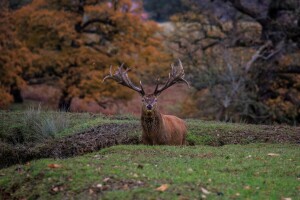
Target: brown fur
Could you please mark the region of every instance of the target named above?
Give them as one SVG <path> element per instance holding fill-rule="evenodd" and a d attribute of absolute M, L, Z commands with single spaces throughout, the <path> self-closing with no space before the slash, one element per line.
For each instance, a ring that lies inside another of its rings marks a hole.
<path fill-rule="evenodd" d="M 187 132 L 187 128 L 185 122 L 181 119 L 175 116 L 169 115 L 164 115 L 162 114 L 154 108 L 153 110 L 149 111 L 143 107 L 142 111 L 141 120 L 142 127 L 143 131 L 142 139 L 144 144 L 151 145 L 184 145 Z"/>

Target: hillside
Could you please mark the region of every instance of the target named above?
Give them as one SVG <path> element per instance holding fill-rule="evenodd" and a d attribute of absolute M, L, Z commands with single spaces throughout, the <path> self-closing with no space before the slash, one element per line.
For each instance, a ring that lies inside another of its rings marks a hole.
<path fill-rule="evenodd" d="M 225 123 L 187 119 L 188 129 L 188 146 L 181 147 L 163 146 L 146 146 L 140 145 L 141 128 L 138 119 L 132 116 L 118 116 L 112 117 L 83 113 L 72 113 L 46 112 L 38 110 L 30 110 L 25 112 L 0 112 L 0 127 L 1 148 L 0 156 L 1 164 L 0 177 L 0 194 L 3 199 L 60 199 L 64 198 L 111 199 L 197 199 L 201 198 L 216 199 L 256 198 L 260 199 L 271 198 L 275 199 L 284 198 L 290 198 L 295 199 L 300 194 L 299 181 L 299 174 L 300 156 L 299 151 L 300 127 L 255 125 Z M 30 120 L 43 125 L 40 130 L 49 130 L 50 123 L 52 128 L 57 126 L 57 132 L 45 131 L 43 136 L 37 134 L 41 134 L 29 128 Z M 62 128 L 58 128 L 61 123 L 67 124 Z"/>

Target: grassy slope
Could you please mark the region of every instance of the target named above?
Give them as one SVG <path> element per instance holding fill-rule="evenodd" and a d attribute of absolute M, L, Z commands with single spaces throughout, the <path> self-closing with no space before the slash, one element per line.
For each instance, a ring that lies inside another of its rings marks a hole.
<path fill-rule="evenodd" d="M 296 200 L 300 195 L 300 155 L 299 146 L 295 145 L 269 144 L 251 144 L 246 146 L 235 145 L 228 145 L 220 147 L 201 146 L 179 147 L 157 146 L 153 147 L 140 145 L 136 146 L 116 146 L 93 153 L 78 157 L 62 160 L 45 159 L 34 161 L 27 165 L 15 166 L 1 170 L 0 188 L 4 189 L 1 193 L 5 192 L 19 198 L 23 197 L 47 199 L 60 199 L 65 196 L 91 199 L 97 197 L 102 197 L 106 199 L 151 199 L 156 198 L 173 199 L 178 197 L 192 199 L 197 199 L 204 195 L 211 199 L 217 199 L 221 196 L 225 199 L 243 198 L 260 199 L 279 199 L 283 197 L 289 197 Z M 168 189 L 163 192 L 154 190 L 163 184 L 169 184 Z M 59 164 L 60 168 L 49 168 L 47 164 Z M 267 153 L 276 153 L 280 156 L 268 156 Z M 211 194 L 205 194 L 201 188 L 205 189 Z"/>
<path fill-rule="evenodd" d="M 277 126 L 261 126 L 188 120 L 189 133 L 188 141 L 196 146 L 179 147 L 157 146 L 153 147 L 140 145 L 118 146 L 104 149 L 94 153 L 62 160 L 44 159 L 33 161 L 26 165 L 17 165 L 0 170 L 0 198 L 25 197 L 48 199 L 60 199 L 64 196 L 91 199 L 101 197 L 105 199 L 137 199 L 152 198 L 173 199 L 178 197 L 182 199 L 199 199 L 203 195 L 210 199 L 243 199 L 247 197 L 253 199 L 264 199 L 268 198 L 277 199 L 288 197 L 295 199 L 300 196 L 300 157 L 299 144 L 286 144 L 299 142 L 299 127 Z M 67 135 L 71 135 L 102 124 L 139 124 L 138 120 L 132 117 L 108 118 L 102 116 L 85 114 L 69 114 L 71 119 L 71 125 L 66 129 L 56 134 L 56 138 L 63 138 Z M 2 126 L 6 126 L 6 130 L 12 130 L 17 126 L 18 130 L 22 129 L 23 123 L 19 123 L 22 113 L 15 112 L 11 113 L 1 113 Z M 169 184 L 168 190 L 162 192 L 154 190 L 163 184 Z M 256 142 L 286 143 L 284 144 L 248 144 Z M 48 164 L 60 164 L 59 168 L 49 168 Z M 277 153 L 280 155 L 274 157 L 266 155 L 270 153 Z M 201 146 L 204 144 L 222 147 Z M 248 145 L 224 145 L 225 144 L 246 144 Z M 208 190 L 208 194 L 200 188 Z M 3 128 L 1 134 L 5 135 Z"/>

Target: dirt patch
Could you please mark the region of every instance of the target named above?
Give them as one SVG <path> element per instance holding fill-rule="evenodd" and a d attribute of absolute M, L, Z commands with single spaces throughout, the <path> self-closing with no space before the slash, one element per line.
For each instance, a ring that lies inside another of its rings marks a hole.
<path fill-rule="evenodd" d="M 231 132 L 224 134 L 225 133 L 220 133 L 215 136 L 216 140 L 212 141 L 211 145 L 216 146 L 220 146 L 228 144 L 238 144 L 261 143 L 289 143 L 300 144 L 300 127 L 275 126 L 261 126 L 261 130 L 255 131 L 247 131 Z"/>
<path fill-rule="evenodd" d="M 217 128 L 213 131 L 208 132 L 210 133 L 201 132 L 197 133 L 197 131 L 192 138 L 188 138 L 188 144 L 193 146 L 194 145 L 202 144 L 206 145 L 215 146 L 221 146 L 231 144 L 239 144 L 262 143 L 283 143 L 296 144 L 300 144 L 300 127 L 280 126 L 275 126 L 259 125 L 257 130 L 218 130 Z"/>
<path fill-rule="evenodd" d="M 30 160 L 42 158 L 65 158 L 80 155 L 98 150 L 115 145 L 122 144 L 138 144 L 140 141 L 140 137 L 139 137 L 141 129 L 139 123 L 130 123 L 120 124 L 110 123 L 91 128 L 86 131 L 76 134 L 62 138 L 57 139 L 47 140 L 43 143 L 32 146 L 24 145 L 11 145 L 6 143 L 0 142 L 0 158 L 1 162 L 0 164 L 0 168 L 6 167 L 15 164 L 20 163 L 24 163 Z"/>
<path fill-rule="evenodd" d="M 134 121 L 131 123 L 110 123 L 97 126 L 76 134 L 62 138 L 45 140 L 43 143 L 35 144 L 20 144 L 14 145 L 2 142 L 0 142 L 0 169 L 14 164 L 23 163 L 34 159 L 47 158 L 66 158 L 81 155 L 115 145 L 122 144 L 140 144 L 141 128 L 139 121 Z M 215 129 L 215 131 L 208 133 L 194 133 L 193 138 L 188 141 L 190 146 L 198 144 L 204 145 L 219 146 L 230 144 L 268 143 L 283 143 L 300 144 L 300 127 L 276 126 L 258 126 L 260 130 L 227 131 Z M 202 155 L 203 158 L 209 158 L 213 155 Z"/>

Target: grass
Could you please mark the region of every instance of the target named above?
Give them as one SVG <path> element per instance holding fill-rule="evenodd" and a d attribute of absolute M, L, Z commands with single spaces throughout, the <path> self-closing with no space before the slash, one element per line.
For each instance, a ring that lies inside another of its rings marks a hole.
<path fill-rule="evenodd" d="M 44 199 L 79 198 L 96 199 L 94 198 L 113 199 L 197 199 L 206 197 L 210 199 L 273 199 L 288 198 L 297 199 L 300 194 L 300 157 L 299 146 L 284 144 L 252 144 L 248 145 L 228 145 L 220 147 L 200 146 L 188 147 L 150 146 L 137 145 L 125 146 L 116 146 L 79 157 L 59 160 L 45 159 L 33 161 L 25 165 L 14 166 L 1 170 L 0 187 L 3 195 L 12 198 Z M 164 184 L 168 184 L 166 191 L 159 191 L 155 189 Z M 51 164 L 57 164 L 58 168 L 50 168 Z M 269 153 L 276 153 L 275 156 L 268 156 Z"/>
<path fill-rule="evenodd" d="M 132 116 L 118 116 L 112 117 L 83 113 L 64 113 L 49 111 L 29 114 L 26 121 L 26 111 L 16 111 L 10 112 L 0 111 L 0 167 L 21 163 L 0 170 L 0 199 L 60 199 L 64 198 L 71 199 L 202 199 L 275 199 L 288 198 L 297 199 L 300 195 L 300 153 L 299 149 L 300 135 L 300 127 L 252 125 L 202 121 L 194 119 L 187 120 L 188 128 L 188 141 L 191 146 L 180 147 L 131 145 L 139 143 L 141 129 L 139 120 Z M 19 141 L 21 135 L 32 134 L 25 122 L 30 120 L 41 121 L 58 115 L 62 118 L 58 121 L 68 121 L 68 125 L 55 132 L 54 137 L 29 143 Z M 161 185 L 165 191 L 156 191 Z M 111 146 L 117 144 L 132 144 L 128 145 Z M 52 158 L 66 158 L 64 159 L 50 159 Z"/>
<path fill-rule="evenodd" d="M 44 139 L 48 139 L 50 137 L 54 138 L 58 138 L 74 134 L 102 124 L 113 123 L 119 124 L 120 123 L 132 123 L 133 121 L 137 121 L 137 119 L 130 115 L 126 116 L 118 116 L 110 117 L 104 116 L 100 114 L 78 113 L 63 112 L 57 111 L 44 111 L 39 108 L 30 108 L 24 111 L 11 111 L 13 112 L 0 111 L 0 140 L 1 140 L 15 144 L 15 143 L 38 142 L 44 142 Z"/>

